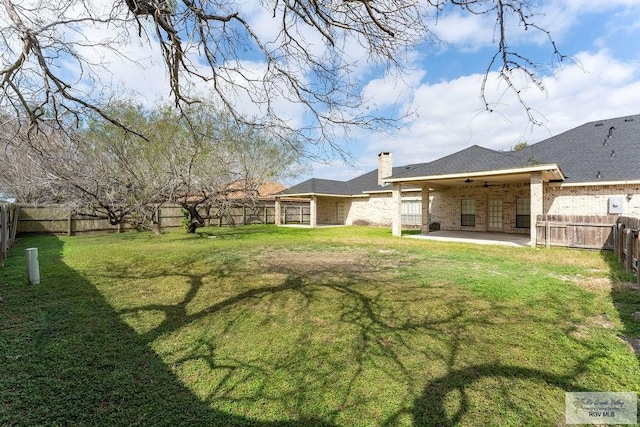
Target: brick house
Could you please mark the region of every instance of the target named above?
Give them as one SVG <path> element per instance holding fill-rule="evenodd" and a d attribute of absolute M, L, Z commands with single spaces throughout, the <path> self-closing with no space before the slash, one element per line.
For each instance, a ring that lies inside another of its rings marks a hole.
<path fill-rule="evenodd" d="M 384 152 L 378 156 L 378 169 L 348 181 L 336 181 L 312 178 L 276 194 L 276 210 L 279 197 L 304 197 L 311 200 L 311 226 L 323 224 L 366 224 L 391 226 L 394 235 L 400 236 L 408 211 L 418 208 L 420 212 L 418 224 L 424 234 L 435 226 L 442 230 L 454 230 L 530 234 L 534 245 L 537 215 L 598 215 L 617 214 L 640 217 L 640 115 L 591 122 L 519 150 L 497 151 L 475 145 L 432 162 L 392 167 L 392 154 Z"/>

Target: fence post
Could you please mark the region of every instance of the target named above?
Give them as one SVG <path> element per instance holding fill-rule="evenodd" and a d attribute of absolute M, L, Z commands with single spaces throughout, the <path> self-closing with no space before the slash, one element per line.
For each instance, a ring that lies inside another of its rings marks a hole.
<path fill-rule="evenodd" d="M 72 236 L 73 234 L 73 211 L 71 210 L 69 210 L 68 215 L 67 234 L 68 236 Z"/>
<path fill-rule="evenodd" d="M 546 248 L 550 248 L 551 230 L 551 225 L 549 220 L 545 221 L 545 244 Z"/>
<path fill-rule="evenodd" d="M 635 245 L 636 269 L 636 281 L 637 285 L 640 285 L 640 231 L 634 235 Z"/>
<path fill-rule="evenodd" d="M 620 223 L 618 225 L 617 239 L 618 237 L 617 246 L 618 262 L 621 263 L 624 257 L 624 245 L 623 247 L 624 239 L 624 224 Z"/>
<path fill-rule="evenodd" d="M 304 220 L 303 213 L 303 206 L 300 206 L 299 211 L 299 223 L 302 224 L 303 224 Z"/>
<path fill-rule="evenodd" d="M 625 231 L 625 244 L 626 248 L 625 267 L 626 271 L 628 272 L 632 271 L 632 264 L 633 254 L 632 256 L 633 248 L 633 233 L 631 229 L 627 228 Z"/>
<path fill-rule="evenodd" d="M 14 245 L 16 237 L 18 224 L 19 210 L 19 206 L 13 205 L 12 224 L 10 228 L 9 243 L 10 247 Z"/>
<path fill-rule="evenodd" d="M 4 260 L 6 256 L 7 250 L 7 209 L 6 205 L 2 204 L 0 206 L 0 266 L 4 266 Z"/>
<path fill-rule="evenodd" d="M 243 226 L 246 225 L 246 207 L 243 206 L 242 209 L 242 224 Z"/>

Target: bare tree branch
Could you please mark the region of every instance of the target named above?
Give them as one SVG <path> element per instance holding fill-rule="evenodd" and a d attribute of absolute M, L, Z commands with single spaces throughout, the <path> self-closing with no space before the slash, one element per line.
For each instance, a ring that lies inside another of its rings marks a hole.
<path fill-rule="evenodd" d="M 488 62 L 486 78 L 496 67 L 501 78 L 523 106 L 531 121 L 536 121 L 512 76 L 520 72 L 539 88 L 543 88 L 539 67 L 532 60 L 510 48 L 513 28 L 542 32 L 547 38 L 556 59 L 564 60 L 550 34 L 536 23 L 531 4 L 525 0 L 264 0 L 250 8 L 242 2 L 231 0 L 114 0 L 110 8 L 82 0 L 58 0 L 52 3 L 41 0 L 0 0 L 0 49 L 4 50 L 0 64 L 0 108 L 9 108 L 30 128 L 48 121 L 60 129 L 71 126 L 82 127 L 87 115 L 98 114 L 102 119 L 139 137 L 147 138 L 108 112 L 118 95 L 103 77 L 110 64 L 103 58 L 111 56 L 127 61 L 126 46 L 135 42 L 159 48 L 163 59 L 170 95 L 177 110 L 182 111 L 190 105 L 207 100 L 226 110 L 238 123 L 265 129 L 286 140 L 292 132 L 309 143 L 322 143 L 341 151 L 334 135 L 352 127 L 381 130 L 394 130 L 407 118 L 402 112 L 392 115 L 368 112 L 362 90 L 365 83 L 353 70 L 363 61 L 403 70 L 403 54 L 424 40 L 435 39 L 431 18 L 453 8 L 469 14 L 494 16 L 496 20 L 496 53 Z M 272 28 L 257 27 L 254 12 L 259 9 L 266 11 L 271 17 Z M 481 87 L 481 97 L 487 110 L 495 109 L 485 96 L 486 77 Z M 298 120 L 283 114 L 283 110 L 300 109 Z M 105 29 L 113 30 L 106 38 L 92 37 Z M 89 48 L 98 52 L 97 59 L 87 53 Z"/>

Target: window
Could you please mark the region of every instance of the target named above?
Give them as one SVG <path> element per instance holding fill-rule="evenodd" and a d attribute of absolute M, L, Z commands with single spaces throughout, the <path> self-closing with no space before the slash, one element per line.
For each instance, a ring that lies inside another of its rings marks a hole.
<path fill-rule="evenodd" d="M 530 228 L 530 198 L 518 198 L 516 201 L 516 228 Z"/>
<path fill-rule="evenodd" d="M 410 226 L 411 225 L 422 225 L 422 200 L 403 200 L 401 206 L 401 221 L 402 225 Z"/>
<path fill-rule="evenodd" d="M 488 208 L 488 228 L 493 231 L 502 230 L 503 228 L 503 211 L 502 200 L 490 200 Z"/>
<path fill-rule="evenodd" d="M 461 199 L 461 226 L 468 226 L 475 227 L 475 201 L 472 199 Z"/>

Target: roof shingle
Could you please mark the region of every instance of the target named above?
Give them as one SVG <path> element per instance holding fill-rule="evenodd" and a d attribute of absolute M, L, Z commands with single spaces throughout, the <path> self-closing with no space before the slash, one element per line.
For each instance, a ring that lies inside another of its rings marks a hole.
<path fill-rule="evenodd" d="M 393 179 L 469 173 L 520 168 L 541 164 L 557 163 L 565 174 L 565 182 L 576 183 L 584 182 L 640 180 L 640 114 L 590 122 L 517 151 L 497 151 L 475 145 L 431 162 L 404 166 L 393 167 Z M 282 191 L 279 195 L 308 194 L 356 195 L 371 191 L 390 190 L 390 186 L 378 186 L 377 169 L 347 181 L 339 181 L 313 178 Z"/>

